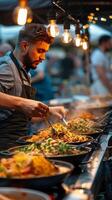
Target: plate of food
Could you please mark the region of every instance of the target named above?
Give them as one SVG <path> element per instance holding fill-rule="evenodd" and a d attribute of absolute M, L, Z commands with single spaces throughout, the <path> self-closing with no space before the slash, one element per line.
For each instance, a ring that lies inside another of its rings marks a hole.
<path fill-rule="evenodd" d="M 78 118 L 74 118 L 68 121 L 68 129 L 72 132 L 74 132 L 78 134 L 90 135 L 102 133 L 104 131 L 103 129 L 103 125 L 97 123 L 89 119 L 87 119 L 76 117 Z"/>
<path fill-rule="evenodd" d="M 93 138 L 89 136 L 77 134 L 76 135 L 74 131 L 70 131 L 68 127 L 65 127 L 63 124 L 59 123 L 55 123 L 57 124 L 53 124 L 54 129 L 55 127 L 56 133 L 57 134 L 53 134 L 52 129 L 51 127 L 48 128 L 43 130 L 38 133 L 31 136 L 24 136 L 18 139 L 20 140 L 16 141 L 20 144 L 21 144 L 38 143 L 44 141 L 46 139 L 51 138 L 55 140 L 59 140 L 58 139 L 64 142 L 68 143 L 72 143 L 81 144 L 87 142 L 92 142 L 93 140 Z"/>
<path fill-rule="evenodd" d="M 11 148 L 9 150 L 1 152 L 2 155 L 5 156 L 11 156 L 18 153 L 23 152 L 26 154 L 33 155 L 44 155 L 46 158 L 51 159 L 62 160 L 70 162 L 74 164 L 76 164 L 82 161 L 85 157 L 91 150 L 91 148 L 81 146 L 77 146 L 71 145 L 61 141 L 62 140 L 54 140 L 51 138 L 48 139 L 41 143 L 35 143 L 28 145 L 24 145 Z"/>
<path fill-rule="evenodd" d="M 0 159 L 0 186 L 11 186 L 11 185 L 24 187 L 35 188 L 47 188 L 62 183 L 65 177 L 71 173 L 71 172 L 74 168 L 72 164 L 67 162 L 54 160 L 49 160 L 44 157 L 45 156 L 29 155 L 22 152 L 17 154 L 16 154 L 11 157 L 7 158 L 4 158 Z"/>

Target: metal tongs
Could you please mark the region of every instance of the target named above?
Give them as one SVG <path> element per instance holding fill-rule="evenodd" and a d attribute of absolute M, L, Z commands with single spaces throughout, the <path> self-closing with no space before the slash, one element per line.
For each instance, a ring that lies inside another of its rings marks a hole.
<path fill-rule="evenodd" d="M 63 117 L 62 119 L 63 123 L 67 126 L 68 124 L 65 118 Z"/>
<path fill-rule="evenodd" d="M 46 120 L 52 129 L 53 134 L 56 135 L 57 135 L 57 131 L 53 126 L 51 122 L 47 117 Z"/>

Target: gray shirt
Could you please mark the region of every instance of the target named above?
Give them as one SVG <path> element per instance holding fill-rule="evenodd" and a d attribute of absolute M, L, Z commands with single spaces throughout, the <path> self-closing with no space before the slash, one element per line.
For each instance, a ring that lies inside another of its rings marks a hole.
<path fill-rule="evenodd" d="M 0 58 L 0 92 L 2 92 L 12 95 L 17 96 L 21 96 L 22 90 L 22 82 L 17 68 L 13 62 L 9 55 L 7 55 L 5 56 Z M 1 107 L 0 112 L 0 121 L 7 119 L 12 113 L 13 110 L 9 110 L 3 109 Z M 21 65 L 21 73 L 23 80 L 24 84 L 29 85 L 28 81 L 27 80 L 24 75 L 23 70 Z"/>

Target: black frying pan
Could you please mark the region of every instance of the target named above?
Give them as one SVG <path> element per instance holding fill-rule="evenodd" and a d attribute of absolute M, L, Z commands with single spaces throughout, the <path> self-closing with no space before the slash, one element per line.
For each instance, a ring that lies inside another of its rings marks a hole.
<path fill-rule="evenodd" d="M 69 162 L 75 165 L 79 164 L 85 157 L 87 155 L 91 152 L 91 148 L 90 147 L 78 146 L 71 145 L 72 147 L 72 148 L 80 150 L 81 151 L 77 153 L 79 154 L 71 154 L 55 155 L 50 156 L 48 155 L 47 157 L 47 153 L 45 156 L 46 158 L 51 159 L 61 160 Z M 22 152 L 22 151 L 26 153 L 27 153 L 27 150 L 24 149 L 26 149 L 30 146 L 28 145 L 21 145 L 23 146 L 19 146 L 11 148 L 5 151 L 1 151 L 0 154 L 3 157 L 8 157 L 14 155 L 15 153 Z M 38 147 L 39 143 L 38 145 L 37 143 L 37 149 Z M 32 153 L 32 150 L 31 151 Z"/>
<path fill-rule="evenodd" d="M 48 188 L 54 186 L 55 186 L 62 183 L 65 178 L 66 177 L 71 173 L 74 168 L 72 164 L 67 162 L 62 161 L 52 160 L 52 161 L 58 168 L 60 172 L 54 175 L 48 176 L 41 176 L 35 177 L 37 176 L 30 178 L 10 178 L 6 177 L 8 178 L 3 177 L 5 178 L 0 177 L 0 187 L 3 186 L 8 186 L 21 187 L 25 187 L 39 189 L 37 188 L 42 189 Z"/>

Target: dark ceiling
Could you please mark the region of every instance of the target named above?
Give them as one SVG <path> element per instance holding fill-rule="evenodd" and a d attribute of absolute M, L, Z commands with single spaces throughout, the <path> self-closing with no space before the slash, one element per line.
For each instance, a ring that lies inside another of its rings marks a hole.
<path fill-rule="evenodd" d="M 112 0 L 55 0 L 56 3 L 63 8 L 71 15 L 76 19 L 80 19 L 80 21 L 84 23 L 87 21 L 87 16 L 92 12 L 93 14 L 93 11 L 98 18 L 105 17 L 107 17 L 107 19 L 109 15 L 112 15 Z M 39 23 L 43 23 L 47 24 L 48 22 L 47 17 L 49 12 L 51 8 L 51 0 L 29 0 L 29 6 L 32 8 L 33 12 L 33 22 Z M 9 25 L 14 25 L 14 23 L 12 17 L 12 13 L 14 9 L 18 4 L 18 1 L 16 0 L 0 0 L 0 24 Z M 55 7 L 55 8 L 57 12 L 57 19 L 58 23 L 62 23 L 64 19 L 64 13 L 59 10 L 59 9 Z M 100 21 L 100 20 L 96 23 L 100 23 L 102 25 L 109 25 L 109 27 L 112 23 L 111 24 L 112 19 L 108 19 L 105 23 Z M 96 7 L 100 9 L 99 11 L 96 11 Z"/>

